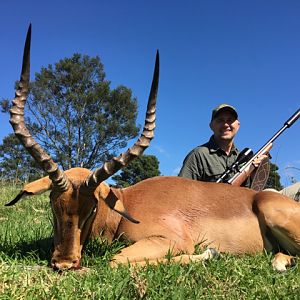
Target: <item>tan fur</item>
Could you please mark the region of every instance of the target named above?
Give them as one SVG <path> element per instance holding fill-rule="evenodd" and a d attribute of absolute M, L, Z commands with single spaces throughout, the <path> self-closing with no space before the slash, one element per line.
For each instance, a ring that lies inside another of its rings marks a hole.
<path fill-rule="evenodd" d="M 113 258 L 111 265 L 128 262 L 138 264 L 165 262 L 167 253 L 176 257 L 172 260 L 183 263 L 200 260 L 207 256 L 193 255 L 195 245 L 199 244 L 202 249 L 213 248 L 218 251 L 237 254 L 262 252 L 264 248 L 271 251 L 278 251 L 279 246 L 293 255 L 300 254 L 300 207 L 298 203 L 278 193 L 270 192 L 261 192 L 257 193 L 250 189 L 218 183 L 207 183 L 176 177 L 157 177 L 145 180 L 133 186 L 123 189 L 115 189 L 102 182 L 92 194 L 80 189 L 91 172 L 81 168 L 75 168 L 65 172 L 72 185 L 67 191 L 62 193 L 52 190 L 51 201 L 54 217 L 54 235 L 55 249 L 52 259 L 52 266 L 58 269 L 78 267 L 81 259 L 82 246 L 89 235 L 95 237 L 100 235 L 110 242 L 115 238 L 121 236 L 134 244 L 125 248 Z M 49 181 L 45 178 L 29 184 L 24 187 L 23 191 L 34 193 L 49 189 Z M 116 205 L 121 205 L 128 214 L 139 221 L 139 224 L 134 224 L 109 208 L 112 204 L 107 200 L 112 194 Z M 293 256 L 284 256 L 284 265 L 289 266 Z M 281 270 L 282 266 L 281 259 L 275 259 L 273 265 Z"/>

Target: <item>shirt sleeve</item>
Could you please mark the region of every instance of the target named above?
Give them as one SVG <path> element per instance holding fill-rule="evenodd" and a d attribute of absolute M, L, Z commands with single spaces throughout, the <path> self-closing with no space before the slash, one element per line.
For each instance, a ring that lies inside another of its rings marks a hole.
<path fill-rule="evenodd" d="M 183 165 L 178 175 L 178 176 L 187 178 L 195 180 L 201 180 L 201 169 L 197 158 L 195 153 L 193 152 L 187 155 L 187 156 L 184 160 Z"/>

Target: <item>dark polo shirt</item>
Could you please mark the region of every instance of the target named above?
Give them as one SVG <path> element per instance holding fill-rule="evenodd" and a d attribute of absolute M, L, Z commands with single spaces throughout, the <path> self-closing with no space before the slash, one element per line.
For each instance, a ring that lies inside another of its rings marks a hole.
<path fill-rule="evenodd" d="M 228 156 L 215 142 L 213 136 L 212 136 L 208 142 L 202 145 L 197 147 L 190 152 L 184 160 L 183 165 L 178 176 L 179 176 L 196 180 L 203 181 L 215 182 L 224 172 L 226 168 L 230 166 L 236 161 L 239 151 L 234 145 L 231 151 Z"/>

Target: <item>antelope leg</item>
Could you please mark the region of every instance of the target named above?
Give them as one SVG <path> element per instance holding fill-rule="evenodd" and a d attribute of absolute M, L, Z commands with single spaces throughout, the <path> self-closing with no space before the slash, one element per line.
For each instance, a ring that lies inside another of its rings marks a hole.
<path fill-rule="evenodd" d="M 287 269 L 287 267 L 293 266 L 295 263 L 295 257 L 281 253 L 282 252 L 278 252 L 274 257 L 272 261 L 272 265 L 274 270 L 276 270 L 280 272 L 286 271 Z"/>
<path fill-rule="evenodd" d="M 261 228 L 265 228 L 269 230 L 275 242 L 273 240 L 273 250 L 277 250 L 278 245 L 286 252 L 292 255 L 300 255 L 300 204 L 286 197 L 284 198 L 277 193 L 267 192 L 262 192 L 257 196 L 256 203 L 258 211 L 258 215 Z M 286 255 L 282 253 L 278 253 L 275 257 L 272 263 L 274 269 L 281 271 L 286 270 L 286 267 L 292 265 L 294 261 L 294 256 Z"/>
<path fill-rule="evenodd" d="M 179 249 L 174 242 L 168 239 L 161 237 L 152 237 L 145 239 L 141 240 L 130 246 L 124 249 L 118 254 L 114 256 L 109 266 L 115 267 L 119 264 L 125 264 L 136 265 L 141 266 L 149 264 L 153 264 L 173 262 L 184 264 L 190 263 L 192 261 L 201 261 L 213 258 L 218 254 L 216 250 L 212 249 L 207 249 L 203 254 L 197 255 L 185 254 L 181 254 L 183 249 Z M 171 258 L 167 258 L 168 254 Z"/>

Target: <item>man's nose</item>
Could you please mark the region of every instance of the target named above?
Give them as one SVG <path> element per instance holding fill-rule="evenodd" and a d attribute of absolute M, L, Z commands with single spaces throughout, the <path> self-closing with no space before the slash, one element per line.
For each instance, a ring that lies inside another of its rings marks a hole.
<path fill-rule="evenodd" d="M 225 127 L 230 127 L 230 122 L 229 121 L 225 121 L 221 124 Z"/>

